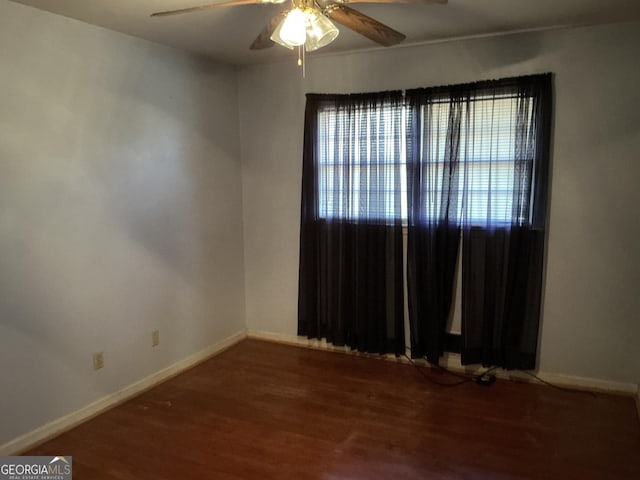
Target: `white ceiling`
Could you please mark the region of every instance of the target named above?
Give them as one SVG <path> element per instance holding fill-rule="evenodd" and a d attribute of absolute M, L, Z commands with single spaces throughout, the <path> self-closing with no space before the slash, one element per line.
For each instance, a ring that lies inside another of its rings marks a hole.
<path fill-rule="evenodd" d="M 217 1 L 214 0 L 11 0 L 96 25 L 210 57 L 214 59 L 238 65 L 267 62 L 295 54 L 277 45 L 267 50 L 251 51 L 248 47 L 272 15 L 289 5 L 250 5 L 216 9 L 169 17 L 149 18 L 151 12 L 188 7 Z M 640 0 L 450 0 L 446 5 L 370 4 L 357 4 L 352 7 L 407 35 L 405 44 L 433 41 L 445 39 L 568 26 L 600 24 L 627 21 L 640 21 Z M 375 43 L 339 25 L 340 33 L 338 40 L 319 52 L 340 52 L 377 47 Z"/>

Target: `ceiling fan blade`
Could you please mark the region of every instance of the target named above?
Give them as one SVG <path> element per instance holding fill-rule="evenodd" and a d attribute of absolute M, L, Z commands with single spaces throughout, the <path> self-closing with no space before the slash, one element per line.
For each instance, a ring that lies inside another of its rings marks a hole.
<path fill-rule="evenodd" d="M 448 0 L 342 0 L 344 1 L 337 0 L 336 3 L 344 4 L 359 3 L 391 4 L 393 3 L 402 4 L 444 4 L 448 3 Z"/>
<path fill-rule="evenodd" d="M 275 3 L 282 3 L 287 0 L 233 0 L 225 2 L 209 4 L 173 10 L 157 12 L 151 14 L 151 17 L 167 16 L 188 13 L 222 7 L 227 7 L 252 4 Z"/>
<path fill-rule="evenodd" d="M 403 41 L 407 36 L 351 8 L 344 5 L 335 4 L 326 9 L 325 14 L 333 20 L 357 32 L 375 42 L 385 46 L 390 46 L 395 45 Z"/>
<path fill-rule="evenodd" d="M 255 39 L 249 48 L 252 50 L 258 50 L 268 48 L 273 46 L 276 43 L 270 38 L 280 22 L 285 17 L 289 10 L 284 10 L 271 17 L 271 18 L 265 27 Z"/>

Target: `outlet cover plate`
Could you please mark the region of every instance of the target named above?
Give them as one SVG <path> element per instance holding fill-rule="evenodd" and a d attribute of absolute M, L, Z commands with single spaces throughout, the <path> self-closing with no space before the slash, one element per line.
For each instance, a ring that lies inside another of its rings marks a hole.
<path fill-rule="evenodd" d="M 104 366 L 104 356 L 103 352 L 98 352 L 93 354 L 93 366 L 94 370 L 98 370 L 103 368 Z"/>

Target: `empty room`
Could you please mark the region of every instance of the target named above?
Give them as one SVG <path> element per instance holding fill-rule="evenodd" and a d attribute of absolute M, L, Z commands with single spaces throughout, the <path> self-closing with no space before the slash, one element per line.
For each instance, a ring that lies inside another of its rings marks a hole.
<path fill-rule="evenodd" d="M 640 479 L 640 4 L 637 0 L 204 0 L 0 0 L 0 480 L 332 479 Z"/>

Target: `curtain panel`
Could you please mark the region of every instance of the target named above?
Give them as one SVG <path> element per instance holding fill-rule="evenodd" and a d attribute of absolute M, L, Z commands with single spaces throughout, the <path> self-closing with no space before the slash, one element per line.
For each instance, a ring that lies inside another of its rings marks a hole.
<path fill-rule="evenodd" d="M 500 203 L 505 195 L 503 186 L 499 180 L 500 154 L 489 157 L 487 169 L 490 176 L 486 203 L 469 193 L 465 196 L 466 212 L 483 211 L 483 220 L 479 221 L 468 213 L 463 219 L 462 293 L 462 364 L 496 365 L 509 369 L 534 369 L 536 365 L 544 265 L 544 255 L 548 206 L 550 137 L 552 103 L 551 74 L 507 80 L 501 83 L 483 85 L 475 92 L 476 96 L 507 97 L 510 110 L 508 151 L 514 167 L 508 172 L 510 185 L 506 194 L 505 213 L 492 206 Z M 478 128 L 468 130 L 466 144 L 475 145 Z M 467 184 L 472 186 L 478 173 L 467 169 L 465 173 Z M 490 143 L 497 142 L 501 132 L 494 131 L 484 135 Z M 471 148 L 466 153 L 465 162 L 469 162 L 475 151 Z"/>
<path fill-rule="evenodd" d="M 401 114 L 403 99 L 402 92 L 384 92 L 379 94 L 334 95 L 308 94 L 305 114 L 299 274 L 298 334 L 312 338 L 324 338 L 335 345 L 347 345 L 362 352 L 404 354 L 404 300 L 403 277 L 402 184 L 404 173 L 398 165 L 403 155 L 403 136 L 404 122 Z"/>
<path fill-rule="evenodd" d="M 459 190 L 460 129 L 464 111 L 461 99 L 451 96 L 446 92 L 434 89 L 407 91 L 407 103 L 409 108 L 410 140 L 407 155 L 407 194 L 408 198 L 407 239 L 407 272 L 408 306 L 411 336 L 411 357 L 416 358 L 426 357 L 429 362 L 437 363 L 444 350 L 447 321 L 451 310 L 460 237 Z"/>
<path fill-rule="evenodd" d="M 406 93 L 415 128 L 407 163 L 409 191 L 409 240 L 407 261 L 412 354 L 436 363 L 443 352 L 446 325 L 450 312 L 457 252 L 462 230 L 462 364 L 479 363 L 513 369 L 533 369 L 536 361 L 547 215 L 551 111 L 551 73 L 462 85 L 412 90 Z"/>

